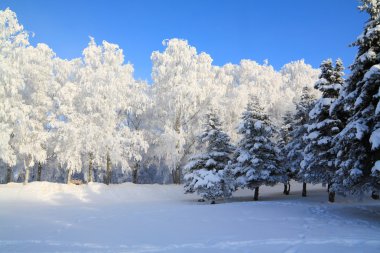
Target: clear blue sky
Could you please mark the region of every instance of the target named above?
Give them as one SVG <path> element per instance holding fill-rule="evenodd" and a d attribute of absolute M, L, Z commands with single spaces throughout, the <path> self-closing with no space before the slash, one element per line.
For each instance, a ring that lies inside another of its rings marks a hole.
<path fill-rule="evenodd" d="M 105 0 L 0 0 L 0 9 L 9 7 L 17 13 L 19 20 L 27 30 L 35 33 L 32 44 L 42 42 L 47 44 L 62 58 L 69 58 L 79 57 L 89 41 L 88 36 L 93 36 L 99 44 L 103 40 L 121 45 L 127 60 L 134 64 L 136 78 L 150 80 L 151 65 L 150 56 L 153 50 L 163 50 L 162 40 L 173 37 L 187 39 L 199 52 L 204 51 L 211 55 L 216 65 L 222 65 L 229 62 L 237 63 L 242 59 L 251 59 L 261 63 L 266 59 L 277 69 L 291 61 L 304 58 L 307 63 L 317 67 L 323 59 L 341 57 L 346 66 L 352 63 L 357 49 L 348 47 L 361 32 L 364 24 L 368 17 L 365 13 L 361 13 L 357 10 L 358 0 L 273 0 L 269 1 L 259 0 L 186 0 L 128 0 L 123 1 Z"/>

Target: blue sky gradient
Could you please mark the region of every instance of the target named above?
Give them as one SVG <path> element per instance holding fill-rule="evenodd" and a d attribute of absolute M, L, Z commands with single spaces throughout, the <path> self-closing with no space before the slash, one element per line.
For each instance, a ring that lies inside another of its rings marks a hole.
<path fill-rule="evenodd" d="M 229 62 L 237 63 L 242 59 L 251 59 L 261 63 L 266 59 L 278 70 L 289 61 L 302 59 L 317 68 L 323 59 L 341 57 L 346 66 L 351 65 L 357 49 L 348 47 L 362 31 L 367 15 L 358 11 L 357 7 L 359 3 L 357 0 L 277 0 L 266 1 L 258 0 L 186 0 L 150 0 L 134 0 L 124 1 L 102 0 L 32 0 L 0 0 L 0 9 L 8 7 L 17 13 L 19 21 L 29 31 L 35 33 L 35 37 L 31 39 L 32 45 L 41 42 L 48 44 L 61 58 L 72 58 L 79 57 L 89 41 L 88 36 L 93 36 L 99 44 L 103 40 L 118 44 L 124 51 L 127 60 L 135 65 L 135 78 L 150 80 L 151 66 L 150 56 L 153 50 L 163 50 L 162 41 L 169 38 L 186 38 L 199 52 L 203 51 L 211 55 L 216 65 L 222 65 Z"/>

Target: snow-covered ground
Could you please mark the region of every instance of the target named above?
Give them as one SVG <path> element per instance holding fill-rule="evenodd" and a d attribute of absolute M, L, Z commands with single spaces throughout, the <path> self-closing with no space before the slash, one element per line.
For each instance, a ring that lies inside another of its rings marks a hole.
<path fill-rule="evenodd" d="M 233 199 L 213 205 L 197 202 L 197 195 L 184 195 L 182 187 L 173 185 L 134 185 L 129 183 L 109 186 L 94 183 L 89 185 L 78 186 L 41 182 L 35 182 L 27 185 L 17 184 L 0 185 L 0 252 L 190 252 L 250 252 L 310 252 L 380 252 L 380 202 L 368 199 L 359 202 L 337 197 L 337 202 L 333 204 L 328 203 L 326 189 L 319 186 L 310 187 L 309 196 L 305 198 L 300 197 L 300 185 L 293 186 L 291 196 L 282 196 L 282 186 L 260 188 L 260 202 L 251 202 L 252 192 L 247 190 L 237 192 Z"/>

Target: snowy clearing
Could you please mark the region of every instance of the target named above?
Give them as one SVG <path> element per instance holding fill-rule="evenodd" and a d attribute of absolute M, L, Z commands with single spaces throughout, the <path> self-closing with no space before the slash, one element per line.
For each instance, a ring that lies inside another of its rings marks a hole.
<path fill-rule="evenodd" d="M 183 195 L 183 187 L 174 185 L 136 185 L 129 183 L 109 186 L 95 183 L 80 186 L 41 182 L 35 182 L 27 185 L 17 184 L 0 185 L 0 252 L 240 252 L 355 252 L 380 252 L 380 201 L 367 199 L 358 203 L 338 196 L 335 204 L 328 204 L 326 189 L 319 186 L 309 187 L 308 198 L 300 197 L 300 185 L 294 185 L 290 196 L 282 195 L 282 184 L 272 188 L 264 187 L 260 188 L 260 201 L 256 202 L 251 201 L 253 191 L 246 190 L 238 191 L 233 199 L 213 205 L 197 202 L 197 195 Z"/>

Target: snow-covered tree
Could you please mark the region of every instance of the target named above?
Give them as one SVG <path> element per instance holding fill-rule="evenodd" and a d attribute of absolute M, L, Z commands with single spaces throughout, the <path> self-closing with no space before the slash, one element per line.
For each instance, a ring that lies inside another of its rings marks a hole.
<path fill-rule="evenodd" d="M 0 130 L 0 158 L 7 166 L 7 182 L 12 181 L 12 168 L 17 162 L 17 155 L 16 151 L 12 145 L 12 142 L 15 136 L 15 132 L 18 122 L 24 119 L 27 113 L 27 109 L 22 100 L 21 91 L 24 85 L 22 76 L 20 72 L 21 65 L 19 59 L 19 55 L 24 48 L 29 45 L 28 34 L 24 31 L 23 26 L 19 24 L 15 13 L 8 9 L 0 12 Z"/>
<path fill-rule="evenodd" d="M 201 199 L 211 200 L 214 204 L 216 199 L 223 197 L 229 197 L 234 189 L 233 182 L 231 179 L 231 169 L 228 163 L 230 156 L 233 151 L 233 147 L 231 146 L 229 136 L 222 130 L 222 126 L 216 111 L 211 109 L 206 115 L 205 129 L 199 137 L 199 145 L 204 148 L 204 152 L 191 156 L 185 167 L 185 173 L 184 177 L 185 183 L 185 193 L 191 193 L 195 192 L 203 198 Z"/>
<path fill-rule="evenodd" d="M 196 136 L 202 132 L 202 117 L 211 103 L 218 111 L 224 129 L 234 142 L 239 138 L 235 130 L 248 99 L 248 94 L 254 94 L 275 123 L 279 122 L 285 111 L 293 109 L 292 101 L 299 95 L 301 86 L 309 86 L 314 82 L 316 70 L 302 61 L 288 63 L 278 72 L 266 61 L 263 65 L 250 60 L 243 60 L 238 64 L 227 64 L 221 67 L 213 65 L 211 57 L 205 53 L 199 53 L 183 39 L 173 39 L 163 42 L 166 47 L 163 52 L 153 52 L 151 57 L 153 64 L 152 74 L 153 84 L 134 80 L 132 63 L 125 64 L 122 50 L 116 45 L 104 41 L 98 46 L 92 38 L 80 59 L 62 60 L 45 44 L 29 45 L 28 34 L 19 23 L 15 13 L 8 9 L 0 12 L 0 163 L 7 168 L 0 172 L 0 176 L 10 181 L 13 177 L 18 181 L 36 178 L 40 181 L 43 173 L 45 179 L 61 182 L 68 179 L 74 174 L 86 181 L 99 180 L 110 181 L 111 168 L 121 175 L 119 182 L 126 180 L 132 175 L 132 181 L 137 183 L 139 172 L 149 168 L 156 168 L 159 182 L 181 182 L 181 169 L 188 156 L 195 150 Z M 169 170 L 174 179 L 169 179 Z"/>
<path fill-rule="evenodd" d="M 321 73 L 319 79 L 315 85 L 315 89 L 321 90 L 322 96 L 315 104 L 309 114 L 309 123 L 307 126 L 307 133 L 304 137 L 304 139 L 307 144 L 304 151 L 304 158 L 301 164 L 301 169 L 300 174 L 304 182 L 316 184 L 318 183 L 327 184 L 329 190 L 336 170 L 335 161 L 336 154 L 331 150 L 334 136 L 338 133 L 341 127 L 341 122 L 338 120 L 330 117 L 329 113 L 331 104 L 338 98 L 341 87 L 343 83 L 343 66 L 342 61 L 338 58 L 334 69 L 331 59 L 329 59 L 322 62 L 321 67 Z M 329 191 L 329 201 L 334 202 L 335 191 Z"/>
<path fill-rule="evenodd" d="M 361 10 L 366 12 L 371 16 L 366 24 L 363 32 L 357 39 L 353 45 L 358 47 L 358 53 L 353 64 L 350 67 L 351 73 L 343 86 L 339 97 L 331 109 L 331 114 L 343 122 L 344 127 L 338 135 L 333 139 L 334 149 L 337 154 L 336 165 L 338 169 L 333 180 L 333 189 L 338 192 L 345 194 L 352 194 L 359 195 L 375 191 L 379 191 L 380 187 L 380 106 L 379 102 L 380 72 L 380 1 L 376 0 L 362 0 Z"/>
<path fill-rule="evenodd" d="M 303 159 L 304 151 L 306 144 L 303 138 L 307 131 L 307 127 L 306 125 L 309 121 L 309 113 L 315 102 L 315 98 L 311 91 L 310 87 L 304 87 L 302 91 L 301 97 L 299 101 L 296 105 L 296 111 L 292 118 L 292 122 L 290 128 L 289 137 L 290 139 L 284 149 L 285 154 L 288 160 L 288 169 L 291 174 L 295 175 L 294 179 L 302 181 L 302 176 L 301 179 L 299 174 L 300 168 L 300 164 Z M 303 187 L 302 196 L 306 196 L 306 182 L 303 182 Z"/>
<path fill-rule="evenodd" d="M 39 44 L 35 47 L 29 46 L 24 50 L 22 66 L 21 70 L 24 77 L 25 87 L 23 94 L 23 100 L 30 108 L 25 127 L 22 131 L 25 131 L 21 149 L 19 149 L 19 154 L 24 163 L 26 171 L 25 182 L 29 182 L 29 170 L 35 163 L 40 166 L 46 162 L 47 156 L 47 148 L 49 136 L 49 124 L 52 120 L 51 108 L 53 107 L 53 100 L 57 87 L 56 83 L 52 74 L 55 57 L 54 53 L 46 44 Z"/>
<path fill-rule="evenodd" d="M 197 135 L 201 130 L 201 119 L 210 102 L 211 94 L 210 86 L 213 81 L 212 60 L 210 56 L 205 53 L 198 54 L 195 48 L 189 45 L 186 40 L 173 39 L 162 43 L 167 46 L 164 52 L 153 51 L 151 58 L 153 65 L 152 73 L 154 98 L 156 113 L 156 118 L 154 119 L 157 123 L 155 129 L 159 129 L 158 133 L 160 145 L 157 155 L 165 160 L 172 173 L 174 183 L 179 183 L 182 177 L 181 172 L 181 168 L 187 156 L 194 147 Z"/>
<path fill-rule="evenodd" d="M 293 94 L 289 95 L 292 99 L 286 103 L 292 103 L 291 110 L 294 110 L 295 105 L 299 103 L 303 93 L 305 87 L 310 88 L 309 93 L 314 97 L 319 97 L 320 95 L 318 90 L 313 89 L 314 84 L 318 79 L 319 74 L 319 70 L 313 69 L 310 65 L 305 63 L 303 59 L 298 61 L 294 61 L 284 65 L 280 71 L 283 77 L 283 84 L 282 89 L 289 93 Z M 287 112 L 289 107 L 287 105 Z"/>
<path fill-rule="evenodd" d="M 281 152 L 281 165 L 285 171 L 287 180 L 284 184 L 284 190 L 283 192 L 285 195 L 289 195 L 291 186 L 290 184 L 290 180 L 295 179 L 296 175 L 295 171 L 292 169 L 291 162 L 288 158 L 287 155 L 287 146 L 291 140 L 290 132 L 292 131 L 293 114 L 291 111 L 287 111 L 283 117 L 283 123 L 280 129 L 278 139 L 278 146 Z"/>
<path fill-rule="evenodd" d="M 80 92 L 80 87 L 78 83 L 78 72 L 81 67 L 81 59 L 75 59 L 70 61 L 66 60 L 57 59 L 54 66 L 55 79 L 59 86 L 58 90 L 54 98 L 54 106 L 52 109 L 52 113 L 56 116 L 50 126 L 52 134 L 49 143 L 49 157 L 55 161 L 55 166 L 58 166 L 61 174 L 65 174 L 67 182 L 70 182 L 71 173 L 74 171 L 82 171 L 83 165 L 82 157 L 83 149 L 83 134 L 85 131 L 85 122 L 83 116 L 80 114 L 78 109 L 81 105 L 81 100 L 79 96 Z"/>
<path fill-rule="evenodd" d="M 302 60 L 289 63 L 283 66 L 281 71 L 276 71 L 267 61 L 261 64 L 251 60 L 243 60 L 238 64 L 227 64 L 223 66 L 214 68 L 215 74 L 215 89 L 212 94 L 216 99 L 221 109 L 221 118 L 225 125 L 225 129 L 235 143 L 240 138 L 236 131 L 236 126 L 239 125 L 241 115 L 244 110 L 249 99 L 249 94 L 253 94 L 257 96 L 260 104 L 271 118 L 275 125 L 280 125 L 284 116 L 287 111 L 294 111 L 294 103 L 298 102 L 302 92 L 302 88 L 306 86 L 311 88 L 317 79 L 319 71 L 313 68 Z M 313 90 L 312 92 L 317 94 L 318 92 Z"/>
<path fill-rule="evenodd" d="M 234 173 L 239 187 L 244 187 L 255 190 L 254 200 L 258 200 L 258 193 L 260 185 L 268 185 L 272 186 L 280 182 L 284 183 L 287 181 L 285 171 L 281 166 L 280 160 L 281 162 L 280 152 L 276 146 L 272 139 L 274 132 L 273 126 L 268 116 L 264 111 L 264 109 L 260 106 L 256 97 L 252 96 L 250 99 L 242 116 L 242 121 L 238 129 L 241 139 L 238 144 L 234 154 Z"/>
<path fill-rule="evenodd" d="M 0 12 L 0 47 L 1 63 L 5 66 L 0 68 L 2 73 L 0 75 L 1 88 L 0 95 L 1 99 L 0 106 L 0 123 L 3 130 L 1 134 L 4 141 L 1 146 L 5 145 L 1 159 L 12 166 L 17 162 L 22 163 L 25 170 L 24 183 L 29 182 L 30 168 L 36 163 L 45 163 L 47 155 L 46 148 L 48 132 L 46 128 L 50 117 L 49 110 L 52 106 L 52 98 L 55 88 L 54 82 L 51 75 L 54 55 L 51 49 L 45 44 L 39 44 L 35 47 L 29 45 L 27 33 L 23 29 L 18 23 L 15 13 L 8 9 Z"/>
<path fill-rule="evenodd" d="M 128 97 L 129 103 L 128 109 L 124 111 L 126 125 L 130 130 L 132 134 L 136 134 L 140 136 L 143 140 L 145 144 L 145 148 L 137 150 L 136 156 L 131 156 L 128 161 L 132 176 L 132 183 L 139 183 L 138 177 L 139 173 L 144 166 L 149 166 L 151 156 L 147 155 L 149 147 L 152 145 L 154 145 L 155 137 L 150 128 L 152 125 L 148 122 L 150 122 L 153 103 L 152 98 L 149 93 L 149 89 L 146 82 L 136 82 L 129 86 L 129 94 L 133 94 L 134 98 Z"/>
<path fill-rule="evenodd" d="M 69 182 L 73 172 L 82 172 L 86 164 L 88 166 L 87 181 L 91 181 L 93 176 L 92 169 L 96 166 L 105 170 L 104 182 L 108 184 L 111 182 L 111 169 L 113 165 L 121 167 L 125 171 L 131 169 L 130 162 L 142 160 L 142 154 L 149 146 L 137 125 L 131 129 L 132 120 L 127 116 L 136 117 L 141 114 L 145 107 L 146 97 L 138 88 L 140 84 L 133 79 L 133 67 L 129 64 L 124 64 L 124 56 L 121 49 L 116 45 L 105 42 L 98 46 L 91 37 L 89 45 L 83 52 L 83 60 L 75 61 L 65 64 L 61 63 L 62 67 L 66 66 L 69 69 L 79 69 L 68 75 L 57 95 L 57 115 L 61 116 L 56 120 L 56 139 L 54 152 L 62 168 L 66 168 Z"/>

